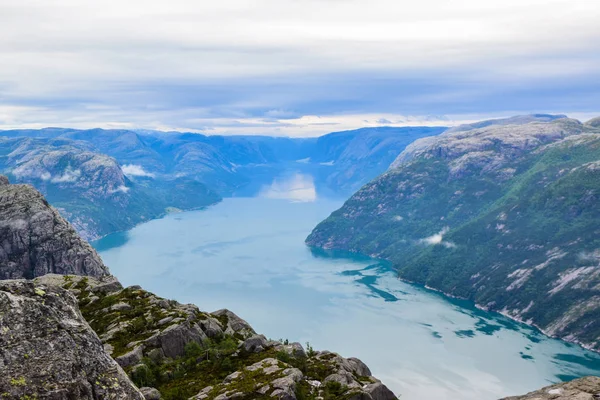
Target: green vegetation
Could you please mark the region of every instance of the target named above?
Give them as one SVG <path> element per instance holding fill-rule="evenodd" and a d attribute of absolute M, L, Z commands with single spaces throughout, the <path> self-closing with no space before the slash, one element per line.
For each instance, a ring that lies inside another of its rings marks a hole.
<path fill-rule="evenodd" d="M 600 350 L 600 187 L 600 134 L 593 132 L 566 139 L 539 149 L 512 156 L 499 170 L 482 161 L 458 164 L 455 159 L 436 156 L 418 157 L 376 179 L 358 192 L 312 232 L 306 242 L 311 245 L 363 253 L 393 261 L 401 278 L 471 300 L 492 310 L 501 311 L 521 320 L 532 322 L 554 335 L 580 341 Z"/>
<path fill-rule="evenodd" d="M 138 387 L 147 386 L 158 388 L 164 400 L 187 399 L 209 386 L 213 387 L 208 399 L 215 398 L 224 387 L 223 380 L 238 370 L 239 375 L 226 386 L 228 390 L 236 390 L 246 394 L 247 399 L 268 399 L 275 388 L 270 387 L 262 394 L 256 390 L 285 375 L 284 371 L 290 368 L 297 368 L 305 376 L 295 387 L 299 399 L 316 400 L 319 396 L 326 400 L 346 398 L 357 391 L 330 381 L 319 388 L 312 387 L 307 381 L 321 381 L 338 370 L 339 356 L 333 353 L 318 353 L 307 343 L 307 353 L 286 351 L 280 347 L 271 346 L 260 352 L 248 352 L 238 345 L 245 339 L 239 332 L 205 339 L 200 343 L 190 340 L 185 346 L 184 356 L 174 358 L 164 357 L 146 346 L 141 362 L 124 369 Z M 77 295 L 83 316 L 105 344 L 112 346 L 112 356 L 117 357 L 131 351 L 137 342 L 143 341 L 175 324 L 201 322 L 211 317 L 220 323 L 222 327 L 227 327 L 230 321 L 227 315 L 210 316 L 193 308 L 185 307 L 158 297 L 137 287 L 131 287 L 109 293 L 94 288 L 95 282 L 91 278 L 75 276 L 64 276 L 61 284 Z M 252 371 L 245 368 L 267 359 L 276 359 L 279 367 L 276 372 L 265 373 L 262 368 Z M 374 379 L 355 375 L 357 382 L 372 383 Z M 290 344 L 287 340 L 281 344 Z"/>

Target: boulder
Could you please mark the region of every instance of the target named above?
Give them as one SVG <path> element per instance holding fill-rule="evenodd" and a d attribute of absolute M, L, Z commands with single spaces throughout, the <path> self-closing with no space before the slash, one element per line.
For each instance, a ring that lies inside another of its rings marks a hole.
<path fill-rule="evenodd" d="M 141 387 L 140 390 L 146 400 L 159 400 L 161 399 L 161 395 L 159 391 L 157 389 L 149 387 Z"/>
<path fill-rule="evenodd" d="M 131 351 L 121 356 L 115 358 L 115 360 L 121 367 L 125 368 L 132 365 L 138 364 L 142 360 L 143 356 L 143 349 L 144 349 L 143 345 L 139 345 Z"/>
<path fill-rule="evenodd" d="M 246 338 L 256 334 L 252 327 L 246 321 L 239 317 L 234 313 L 229 310 L 225 309 L 221 309 L 211 314 L 217 317 L 227 317 L 227 325 L 225 333 L 231 335 L 237 333 L 241 335 Z"/>
<path fill-rule="evenodd" d="M 170 326 L 164 330 L 158 333 L 145 341 L 145 343 L 151 347 L 160 347 L 165 357 L 176 358 L 185 355 L 185 346 L 191 341 L 201 344 L 207 339 L 206 335 L 197 324 L 185 321 L 180 324 Z"/>
<path fill-rule="evenodd" d="M 16 399 L 34 398 L 57 399 L 125 399 L 144 400 L 143 396 L 120 367 L 105 351 L 102 343 L 84 319 L 78 309 L 77 302 L 73 295 L 60 287 L 52 286 L 38 286 L 32 281 L 14 280 L 0 282 L 0 361 L 0 386 L 3 398 Z"/>
<path fill-rule="evenodd" d="M 267 338 L 263 335 L 255 335 L 245 340 L 240 346 L 243 350 L 247 352 L 260 352 L 264 350 L 267 346 Z"/>

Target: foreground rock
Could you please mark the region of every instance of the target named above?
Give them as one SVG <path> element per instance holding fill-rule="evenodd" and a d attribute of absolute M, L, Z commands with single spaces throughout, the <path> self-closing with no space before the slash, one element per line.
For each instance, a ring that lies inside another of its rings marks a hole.
<path fill-rule="evenodd" d="M 508 397 L 502 400 L 595 400 L 600 398 L 600 377 L 586 377 L 569 382 L 552 385 L 523 396 Z"/>
<path fill-rule="evenodd" d="M 55 286 L 37 285 L 31 281 L 17 280 L 0 282 L 0 391 L 2 399 L 145 399 L 142 395 L 115 361 L 105 353 L 102 343 L 83 318 L 78 309 L 76 299 L 68 292 Z"/>
<path fill-rule="evenodd" d="M 73 228 L 55 209 L 51 207 L 40 193 L 29 185 L 10 185 L 5 177 L 1 177 L 0 184 L 0 279 L 8 279 L 31 278 L 51 273 L 97 276 L 107 275 L 108 271 L 93 248 L 78 235 Z"/>
<path fill-rule="evenodd" d="M 351 362 L 334 353 L 326 352 L 318 352 L 304 358 L 298 354 L 289 356 L 286 362 L 281 361 L 281 352 L 278 358 L 266 358 L 229 375 L 219 384 L 206 387 L 190 400 L 203 400 L 252 399 L 261 397 L 294 400 L 298 398 L 342 398 L 350 400 L 393 400 L 397 397 L 379 381 L 369 373 L 365 374 L 368 369 L 363 363 L 355 359 Z M 275 349 L 281 349 L 282 344 L 276 344 Z"/>
<path fill-rule="evenodd" d="M 306 350 L 298 343 L 274 341 L 256 333 L 248 323 L 229 310 L 220 310 L 213 313 L 204 312 L 195 306 L 161 298 L 136 286 L 124 288 L 111 276 L 98 278 L 75 276 L 48 275 L 35 279 L 36 285 L 59 286 L 72 292 L 77 298 L 83 315 L 98 334 L 106 349 L 148 396 L 156 396 L 157 392 L 164 397 L 173 398 L 219 399 L 238 398 L 254 399 L 263 396 L 285 399 L 295 399 L 304 395 L 319 396 L 340 396 L 346 399 L 365 400 L 391 400 L 397 397 L 370 373 L 369 368 L 357 358 L 346 359 L 334 353 Z"/>

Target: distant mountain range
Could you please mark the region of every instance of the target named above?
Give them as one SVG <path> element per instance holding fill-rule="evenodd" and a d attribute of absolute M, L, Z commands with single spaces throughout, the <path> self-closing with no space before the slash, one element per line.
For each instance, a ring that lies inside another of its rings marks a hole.
<path fill-rule="evenodd" d="M 438 136 L 418 140 L 406 148 L 392 164 L 389 170 L 363 187 L 327 219 L 318 225 L 306 240 L 309 245 L 330 249 L 347 250 L 390 260 L 394 263 L 401 278 L 439 290 L 451 295 L 472 300 L 482 307 L 537 326 L 549 334 L 600 351 L 600 124 L 598 119 L 584 123 L 561 116 L 534 115 L 485 122 L 453 128 Z"/>
<path fill-rule="evenodd" d="M 261 184 L 269 183 L 284 170 L 298 170 L 311 174 L 323 189 L 343 196 L 348 195 L 385 170 L 401 151 L 416 139 L 441 133 L 447 128 L 416 127 L 412 128 L 370 128 L 334 133 L 317 138 L 299 139 L 258 136 L 208 136 L 190 133 L 95 129 L 87 130 L 52 128 L 37 130 L 13 130 L 0 132 L 0 170 L 13 181 L 32 184 L 48 198 L 87 240 L 91 240 L 113 232 L 128 229 L 136 224 L 159 216 L 171 210 L 199 208 L 217 202 L 224 196 L 248 195 Z"/>

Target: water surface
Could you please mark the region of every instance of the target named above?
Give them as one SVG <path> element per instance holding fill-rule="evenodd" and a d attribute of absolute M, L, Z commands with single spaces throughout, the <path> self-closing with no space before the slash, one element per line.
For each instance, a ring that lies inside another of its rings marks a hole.
<path fill-rule="evenodd" d="M 305 176 L 293 176 L 287 181 L 279 179 L 261 189 L 257 198 L 230 198 L 205 210 L 175 214 L 139 226 L 129 231 L 108 236 L 94 244 L 113 273 L 126 285 L 138 284 L 162 296 L 197 305 L 207 311 L 229 308 L 251 323 L 256 330 L 274 339 L 286 338 L 363 359 L 371 368 L 373 373 L 404 399 L 465 399 L 482 400 L 523 393 L 563 379 L 600 373 L 600 357 L 578 347 L 545 337 L 536 331 L 498 315 L 480 311 L 467 302 L 449 299 L 439 294 L 399 281 L 388 264 L 365 258 L 310 250 L 302 242 L 314 226 L 342 204 L 340 200 L 323 199 L 317 196 L 311 179 Z"/>

